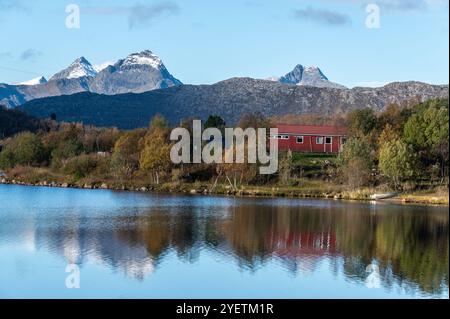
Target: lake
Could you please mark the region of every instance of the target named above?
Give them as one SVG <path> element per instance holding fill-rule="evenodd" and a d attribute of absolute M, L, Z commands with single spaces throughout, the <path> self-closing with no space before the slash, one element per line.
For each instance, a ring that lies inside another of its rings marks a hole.
<path fill-rule="evenodd" d="M 414 206 L 378 203 L 318 200 L 169 195 L 103 190 L 90 190 L 0 185 L 0 298 L 310 298 L 448 298 L 449 250 L 448 207 Z"/>

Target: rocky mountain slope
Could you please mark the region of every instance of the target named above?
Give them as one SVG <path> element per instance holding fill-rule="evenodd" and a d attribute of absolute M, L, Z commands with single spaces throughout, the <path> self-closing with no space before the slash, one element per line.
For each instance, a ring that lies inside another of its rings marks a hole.
<path fill-rule="evenodd" d="M 70 121 L 79 121 L 100 126 L 115 126 L 125 129 L 147 126 L 151 117 L 157 113 L 161 113 L 173 124 L 179 123 L 180 119 L 192 117 L 203 119 L 212 114 L 222 116 L 230 126 L 236 123 L 242 114 L 260 112 L 266 116 L 289 114 L 318 114 L 329 115 L 347 112 L 352 109 L 369 107 L 375 110 L 381 110 L 388 104 L 394 102 L 400 103 L 412 99 L 448 98 L 448 85 L 433 85 L 417 82 L 406 82 L 392 83 L 379 88 L 362 88 L 344 89 L 298 85 L 288 85 L 277 82 L 247 78 L 234 78 L 211 85 L 187 85 L 175 86 L 162 90 L 155 90 L 138 94 L 103 95 L 86 93 L 40 99 L 28 102 L 20 108 L 28 113 L 40 117 L 48 117 L 54 112 L 59 120 Z"/>

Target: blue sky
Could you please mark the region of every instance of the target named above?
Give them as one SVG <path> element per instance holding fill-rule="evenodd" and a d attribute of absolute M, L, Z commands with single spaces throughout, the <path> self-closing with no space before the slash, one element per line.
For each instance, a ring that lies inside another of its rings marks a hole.
<path fill-rule="evenodd" d="M 202 0 L 142 0 L 136 1 L 102 0 L 0 0 L 0 83 L 16 83 L 41 75 L 48 77 L 66 67 L 79 56 L 85 56 L 93 65 L 124 57 L 133 52 L 149 49 L 161 57 L 169 71 L 184 83 L 199 84 L 210 84 L 235 76 L 262 78 L 284 75 L 297 64 L 319 66 L 330 80 L 352 87 L 356 85 L 375 85 L 395 81 L 414 80 L 439 84 L 449 83 L 449 29 L 448 0 L 317 0 L 313 1 L 293 0 L 262 1 L 252 0 L 230 0 L 224 1 Z M 66 16 L 65 7 L 73 2 L 81 8 L 80 29 L 68 29 L 65 24 Z M 366 7 L 367 3 L 376 3 L 380 9 L 380 28 L 366 28 Z"/>

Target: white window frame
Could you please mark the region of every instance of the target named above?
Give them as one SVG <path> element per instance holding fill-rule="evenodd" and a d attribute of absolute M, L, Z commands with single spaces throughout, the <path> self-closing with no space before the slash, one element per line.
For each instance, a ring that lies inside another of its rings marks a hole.
<path fill-rule="evenodd" d="M 320 136 L 321 137 L 317 136 L 316 139 L 316 144 L 319 145 L 325 144 L 324 143 L 324 137 Z"/>
<path fill-rule="evenodd" d="M 304 136 L 296 136 L 296 143 L 299 144 L 303 144 L 304 142 Z M 301 142 L 299 142 L 299 139 L 301 139 Z"/>
<path fill-rule="evenodd" d="M 327 145 L 331 145 L 333 142 L 333 137 L 329 136 L 327 137 L 325 137 L 325 144 Z M 327 141 L 328 137 L 330 140 L 330 141 L 328 144 Z"/>
<path fill-rule="evenodd" d="M 289 135 L 281 134 L 277 134 L 279 135 L 274 135 L 273 138 L 276 139 L 288 140 L 289 139 Z"/>

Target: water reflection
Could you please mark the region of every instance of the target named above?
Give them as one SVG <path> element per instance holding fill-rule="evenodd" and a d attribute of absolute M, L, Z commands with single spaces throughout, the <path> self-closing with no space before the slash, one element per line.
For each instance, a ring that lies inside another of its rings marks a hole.
<path fill-rule="evenodd" d="M 104 214 L 91 214 L 82 207 L 61 213 L 43 214 L 31 214 L 15 218 L 7 214 L 0 228 L 0 244 L 20 238 L 25 241 L 31 250 L 45 249 L 63 257 L 69 263 L 83 264 L 89 261 L 121 271 L 127 276 L 141 281 L 157 273 L 168 255 L 174 252 L 181 263 L 197 264 L 202 253 L 215 254 L 234 267 L 254 273 L 274 263 L 281 265 L 290 276 L 314 274 L 320 262 L 325 259 L 330 261 L 330 271 L 336 277 L 343 275 L 347 282 L 364 285 L 368 279 L 367 265 L 376 265 L 378 278 L 382 286 L 388 289 L 398 286 L 408 289 L 416 289 L 434 295 L 440 295 L 448 291 L 448 235 L 448 212 L 441 209 L 388 205 L 371 206 L 367 204 L 329 202 L 318 205 L 314 202 L 285 201 L 281 200 L 259 200 L 207 199 L 183 198 L 184 206 L 170 205 L 173 198 L 167 197 L 146 208 L 119 208 Z M 9 231 L 13 223 L 15 232 Z"/>

